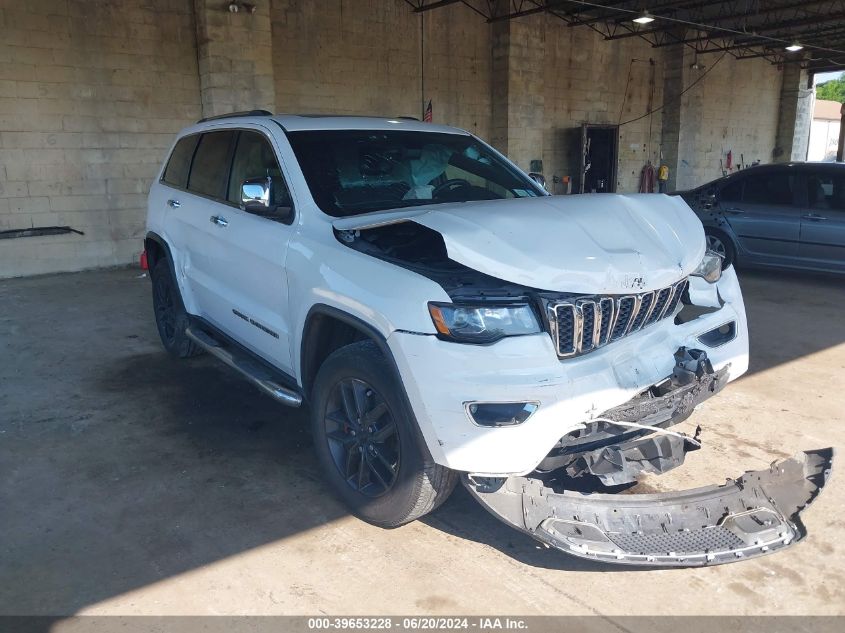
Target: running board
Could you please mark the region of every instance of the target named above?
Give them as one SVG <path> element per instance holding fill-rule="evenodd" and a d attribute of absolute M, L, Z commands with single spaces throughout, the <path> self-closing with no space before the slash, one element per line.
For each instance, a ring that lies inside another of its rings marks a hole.
<path fill-rule="evenodd" d="M 240 373 L 263 391 L 285 406 L 298 407 L 302 404 L 302 396 L 297 391 L 279 384 L 271 371 L 252 358 L 246 353 L 226 347 L 204 331 L 194 327 L 188 327 L 185 333 L 191 340 L 203 349 Z"/>

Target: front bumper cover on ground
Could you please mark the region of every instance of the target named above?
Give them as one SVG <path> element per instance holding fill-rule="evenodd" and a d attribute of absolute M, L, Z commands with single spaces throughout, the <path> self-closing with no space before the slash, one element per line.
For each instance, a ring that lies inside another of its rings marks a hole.
<path fill-rule="evenodd" d="M 555 492 L 537 479 L 525 477 L 489 478 L 465 475 L 463 480 L 472 495 L 497 517 L 551 546 L 579 557 L 610 563 L 652 566 L 699 566 L 720 564 L 758 556 L 782 549 L 806 536 L 806 531 L 798 516 L 817 496 L 829 477 L 834 449 L 828 448 L 804 453 L 772 465 L 769 469 L 749 472 L 724 484 L 678 492 L 654 494 L 583 494 L 575 492 Z"/>

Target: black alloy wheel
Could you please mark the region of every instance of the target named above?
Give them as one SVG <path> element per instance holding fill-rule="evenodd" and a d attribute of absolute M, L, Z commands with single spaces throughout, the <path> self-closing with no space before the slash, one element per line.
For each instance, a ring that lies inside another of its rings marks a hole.
<path fill-rule="evenodd" d="M 337 382 L 331 391 L 325 417 L 325 435 L 334 464 L 345 481 L 352 489 L 369 498 L 379 497 L 390 491 L 396 481 L 400 465 L 400 443 L 396 423 L 387 403 L 366 381 L 356 378 L 347 378 Z"/>

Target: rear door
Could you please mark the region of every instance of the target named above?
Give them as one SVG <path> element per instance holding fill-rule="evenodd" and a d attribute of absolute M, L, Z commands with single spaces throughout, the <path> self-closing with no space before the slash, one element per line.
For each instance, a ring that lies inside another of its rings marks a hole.
<path fill-rule="evenodd" d="M 225 208 L 225 200 L 229 169 L 237 132 L 232 130 L 218 130 L 197 135 L 198 140 L 184 190 L 175 194 L 167 203 L 174 209 L 168 217 L 168 231 L 177 236 L 182 254 L 178 272 L 184 280 L 192 297 L 196 314 L 217 325 L 217 316 L 226 302 L 224 298 L 227 292 L 215 272 L 217 251 L 213 242 L 210 238 L 211 218 Z"/>
<path fill-rule="evenodd" d="M 798 256 L 798 247 L 803 209 L 799 203 L 799 178 L 793 170 L 783 169 L 767 169 L 757 173 L 750 173 L 719 192 L 719 209 L 737 236 L 742 249 L 754 259 L 773 261 L 792 259 Z"/>
<path fill-rule="evenodd" d="M 292 373 L 288 316 L 288 293 L 285 262 L 288 245 L 294 231 L 292 202 L 273 139 L 260 127 L 248 126 L 235 132 L 231 165 L 227 165 L 218 175 L 224 197 L 214 203 L 203 223 L 202 265 L 207 287 L 213 295 L 208 304 L 207 318 L 217 327 L 246 347 L 288 373 Z M 240 208 L 240 193 L 243 180 L 268 177 L 272 179 L 273 202 L 280 208 L 276 214 L 256 216 Z"/>
<path fill-rule="evenodd" d="M 834 270 L 845 270 L 845 174 L 839 174 L 832 170 L 821 170 L 807 174 L 807 205 L 801 217 L 800 243 L 799 250 L 800 256 L 810 266 Z"/>

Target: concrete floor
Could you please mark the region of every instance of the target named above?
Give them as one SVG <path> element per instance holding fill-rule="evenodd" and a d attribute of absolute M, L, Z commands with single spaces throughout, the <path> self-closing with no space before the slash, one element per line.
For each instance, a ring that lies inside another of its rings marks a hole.
<path fill-rule="evenodd" d="M 750 561 L 707 569 L 642 571 L 602 567 L 538 547 L 534 541 L 497 522 L 460 489 L 438 513 L 399 529 L 385 532 L 350 517 L 324 486 L 312 455 L 302 412 L 283 409 L 207 357 L 174 362 L 160 348 L 150 308 L 150 283 L 135 270 L 125 269 L 0 281 L 0 614 L 399 614 L 422 613 L 501 614 L 845 614 L 845 478 L 839 472 L 805 516 L 810 538 L 785 552 Z M 643 481 L 642 489 L 668 489 L 716 483 L 802 449 L 843 445 L 845 438 L 845 292 L 842 279 L 751 272 L 742 274 L 752 332 L 752 372 L 705 405 L 683 429 L 701 423 L 705 445 L 678 471 Z"/>

